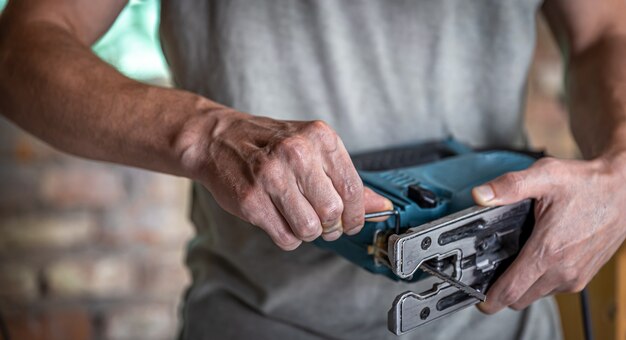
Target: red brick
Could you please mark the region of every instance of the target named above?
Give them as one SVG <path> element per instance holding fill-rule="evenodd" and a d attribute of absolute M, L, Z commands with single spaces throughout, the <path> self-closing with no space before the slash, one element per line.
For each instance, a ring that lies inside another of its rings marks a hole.
<path fill-rule="evenodd" d="M 0 265 L 0 298 L 5 301 L 18 302 L 27 302 L 36 300 L 38 297 L 37 268 L 23 263 L 4 263 Z"/>
<path fill-rule="evenodd" d="M 63 154 L 29 134 L 25 132 L 0 115 L 0 157 L 13 160 L 18 163 L 26 164 L 30 164 L 36 161 L 41 161 L 55 159 L 62 156 Z"/>
<path fill-rule="evenodd" d="M 110 297 L 120 297 L 132 294 L 135 286 L 135 265 L 130 257 L 121 256 L 93 257 L 89 256 L 77 257 L 68 257 L 57 261 L 49 265 L 44 271 L 44 276 L 51 296 L 60 297 L 93 297 L 97 298 Z"/>
<path fill-rule="evenodd" d="M 0 220 L 0 251 L 4 250 L 21 249 L 33 249 L 40 250 L 43 248 L 64 248 L 86 243 L 91 242 L 97 230 L 93 216 L 86 213 L 70 213 L 53 215 L 47 214 L 25 215 L 6 218 Z"/>
<path fill-rule="evenodd" d="M 188 205 L 190 194 L 190 186 L 191 182 L 187 179 L 168 175 L 156 174 L 152 174 L 150 183 L 146 187 L 146 192 L 145 190 L 146 197 L 157 202 L 174 203 L 178 203 L 177 206 L 186 208 Z"/>
<path fill-rule="evenodd" d="M 6 321 L 12 339 L 21 340 L 81 340 L 94 338 L 93 328 L 90 316 L 86 310 L 79 307 L 73 307 L 69 308 L 55 309 L 43 311 L 33 311 L 32 309 L 18 312 L 10 312 L 5 314 Z"/>
<path fill-rule="evenodd" d="M 39 201 L 39 184 L 40 170 L 34 167 L 10 162 L 3 164 L 0 163 L 0 211 L 9 213 L 19 211 L 27 211 L 36 209 Z"/>
<path fill-rule="evenodd" d="M 177 324 L 177 315 L 176 308 L 170 304 L 164 303 L 150 303 L 141 305 L 135 304 L 123 307 L 119 307 L 109 311 L 105 317 L 105 339 L 118 340 L 145 339 L 151 339 L 155 340 L 164 339 L 172 339 L 175 337 Z"/>
<path fill-rule="evenodd" d="M 142 262 L 144 267 L 145 276 L 142 278 L 141 285 L 143 291 L 154 296 L 165 296 L 180 297 L 185 289 L 191 281 L 190 275 L 184 264 L 184 254 L 182 247 L 176 250 L 164 251 L 159 251 L 158 260 L 151 259 L 147 258 Z"/>
<path fill-rule="evenodd" d="M 107 243 L 117 245 L 135 245 L 139 244 L 151 246 L 166 246 L 183 247 L 193 234 L 193 229 L 188 219 L 187 209 L 182 207 L 173 207 L 167 204 L 151 205 L 138 202 L 112 211 L 107 211 L 103 219 L 102 237 Z"/>
<path fill-rule="evenodd" d="M 135 199 L 141 199 L 142 202 L 153 204 L 167 204 L 179 207 L 187 207 L 190 195 L 190 181 L 184 178 L 161 174 L 139 169 L 128 169 L 125 173 L 132 178 L 132 191 Z"/>
<path fill-rule="evenodd" d="M 43 175 L 41 186 L 41 195 L 44 202 L 51 206 L 63 208 L 74 207 L 101 208 L 109 207 L 113 206 L 121 200 L 125 196 L 125 192 L 122 175 L 117 168 L 105 165 L 97 164 L 90 164 L 85 161 L 76 161 L 68 163 L 64 166 L 57 166 L 46 169 Z"/>
<path fill-rule="evenodd" d="M 24 133 L 17 136 L 14 146 L 14 157 L 17 162 L 28 164 L 31 164 L 35 162 L 47 161 L 67 157 L 72 157 L 57 150 L 34 137 L 26 133 Z"/>

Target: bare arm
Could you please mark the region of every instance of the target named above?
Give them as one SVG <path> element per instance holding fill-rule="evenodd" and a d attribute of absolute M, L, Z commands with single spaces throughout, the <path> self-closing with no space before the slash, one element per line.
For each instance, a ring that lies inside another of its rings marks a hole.
<path fill-rule="evenodd" d="M 544 13 L 567 59 L 567 89 L 571 128 L 575 138 L 585 158 L 591 159 L 626 149 L 626 3 L 620 0 L 602 1 L 553 1 L 545 3 Z"/>
<path fill-rule="evenodd" d="M 540 297 L 559 292 L 576 292 L 582 290 L 598 271 L 618 249 L 626 236 L 626 213 L 623 208 L 626 204 L 626 68 L 626 2 L 619 0 L 596 1 L 574 0 L 548 0 L 544 5 L 544 13 L 566 57 L 568 101 L 572 131 L 586 161 L 543 159 L 527 170 L 508 174 L 474 191 L 477 202 L 486 205 L 508 204 L 526 198 L 536 198 L 535 214 L 536 222 L 533 233 L 515 261 L 489 291 L 487 303 L 479 307 L 486 312 L 493 313 L 507 306 L 521 310 Z"/>
<path fill-rule="evenodd" d="M 262 229 L 283 249 L 294 249 L 303 241 L 310 241 L 321 235 L 328 240 L 338 239 L 344 232 L 354 234 L 362 228 L 364 211 L 386 210 L 391 203 L 364 187 L 341 140 L 329 126 L 322 122 L 280 121 L 239 112 L 192 93 L 146 85 L 126 78 L 91 53 L 89 46 L 106 31 L 126 3 L 120 0 L 17 0 L 10 3 L 0 19 L 0 112 L 26 130 L 62 150 L 84 157 L 135 166 L 191 178 L 203 184 L 213 195 L 222 208 Z"/>
<path fill-rule="evenodd" d="M 194 94 L 146 85 L 124 77 L 93 54 L 89 46 L 105 32 L 125 5 L 126 1 L 99 1 L 22 0 L 10 2 L 0 20 L 0 112 L 28 131 L 64 151 L 85 157 L 135 166 L 188 177 L 189 171 L 181 160 L 191 141 L 184 134 L 185 124 L 192 124 L 194 116 L 220 115 L 224 108 Z"/>

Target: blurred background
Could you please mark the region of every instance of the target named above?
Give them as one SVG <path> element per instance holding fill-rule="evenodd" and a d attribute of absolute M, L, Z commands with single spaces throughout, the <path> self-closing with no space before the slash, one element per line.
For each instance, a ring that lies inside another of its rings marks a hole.
<path fill-rule="evenodd" d="M 192 236 L 192 228 L 187 219 L 188 181 L 173 177 L 120 166 L 83 160 L 60 153 L 31 137 L 0 117 L 0 309 L 14 339 L 172 339 L 176 336 L 179 301 L 190 278 L 183 265 L 185 243 Z M 559 157 L 574 158 L 579 155 L 567 128 L 567 119 L 562 99 L 563 66 L 560 55 L 545 24 L 539 19 L 537 48 L 528 85 L 526 124 L 533 145 Z M 159 46 L 157 30 L 159 11 L 159 0 L 130 1 L 111 30 L 93 48 L 98 55 L 128 76 L 145 82 L 166 85 L 171 81 Z M 601 339 L 620 338 L 616 334 L 626 335 L 619 308 L 616 303 L 618 277 L 626 277 L 619 269 L 626 265 L 613 259 L 591 283 L 592 307 L 596 336 Z M 582 339 L 577 295 L 559 295 L 566 339 Z M 0 0 L 0 11 L 7 1 Z"/>
<path fill-rule="evenodd" d="M 14 340 L 48 339 L 172 339 L 176 337 L 178 304 L 190 277 L 183 265 L 185 244 L 192 234 L 192 228 L 187 218 L 188 182 L 178 178 L 125 167 L 83 160 L 60 153 L 31 137 L 0 118 L 0 308 Z M 113 27 L 93 48 L 98 55 L 130 77 L 151 83 L 169 84 L 169 74 L 158 42 L 157 29 L 159 14 L 159 2 L 154 0 L 131 1 Z M 0 7 L 4 7 L 6 0 L 0 0 Z"/>

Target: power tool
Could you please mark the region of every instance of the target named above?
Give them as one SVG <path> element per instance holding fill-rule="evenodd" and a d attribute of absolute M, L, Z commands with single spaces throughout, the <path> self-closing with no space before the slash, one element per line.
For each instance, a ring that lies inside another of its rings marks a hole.
<path fill-rule="evenodd" d="M 506 206 L 492 207 L 476 206 L 471 196 L 472 188 L 506 173 L 528 168 L 542 153 L 502 150 L 490 150 L 476 151 L 465 145 L 452 139 L 372 152 L 353 156 L 353 161 L 365 185 L 393 202 L 393 210 L 367 214 L 366 219 L 389 215 L 385 222 L 367 222 L 359 234 L 352 236 L 345 235 L 331 243 L 318 238 L 314 244 L 333 251 L 372 273 L 385 275 L 391 279 L 415 282 L 420 291 L 408 291 L 396 297 L 388 314 L 388 326 L 390 331 L 398 335 L 408 332 L 422 325 L 484 300 L 488 288 L 517 255 L 532 230 L 533 224 L 533 201 L 527 200 Z"/>

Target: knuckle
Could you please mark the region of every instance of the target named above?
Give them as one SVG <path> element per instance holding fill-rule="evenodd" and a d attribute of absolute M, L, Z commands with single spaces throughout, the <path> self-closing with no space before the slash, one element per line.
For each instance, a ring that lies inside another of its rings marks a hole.
<path fill-rule="evenodd" d="M 503 181 L 507 186 L 507 191 L 514 195 L 517 195 L 523 192 L 523 179 L 522 175 L 518 172 L 509 172 L 503 176 Z"/>
<path fill-rule="evenodd" d="M 325 122 L 320 120 L 315 120 L 310 122 L 307 126 L 307 133 L 312 136 L 319 140 L 326 149 L 334 151 L 338 148 L 339 142 L 339 138 L 335 131 Z"/>
<path fill-rule="evenodd" d="M 291 250 L 295 249 L 299 245 L 300 241 L 290 232 L 281 228 L 276 228 L 272 230 L 272 237 L 275 243 L 279 247 L 284 250 Z"/>
<path fill-rule="evenodd" d="M 569 286 L 575 285 L 579 279 L 578 278 L 578 271 L 574 268 L 570 267 L 567 267 L 560 270 L 558 276 L 560 282 L 565 284 Z"/>
<path fill-rule="evenodd" d="M 292 136 L 284 139 L 279 142 L 277 146 L 277 149 L 280 154 L 284 156 L 291 161 L 300 161 L 306 158 L 306 156 L 309 152 L 308 141 L 301 137 L 296 136 Z"/>
<path fill-rule="evenodd" d="M 587 283 L 586 280 L 585 280 L 580 279 L 575 282 L 572 288 L 572 293 L 578 293 L 582 291 L 586 286 Z"/>
<path fill-rule="evenodd" d="M 354 202 L 362 198 L 363 192 L 363 184 L 359 177 L 354 178 L 347 178 L 342 185 L 341 193 L 344 201 L 349 202 Z"/>
<path fill-rule="evenodd" d="M 587 284 L 587 280 L 583 278 L 579 277 L 576 277 L 576 278 L 570 281 L 565 285 L 565 290 L 563 290 L 567 293 L 578 293 L 582 291 L 586 286 Z"/>
<path fill-rule="evenodd" d="M 307 126 L 307 128 L 311 131 L 317 133 L 333 133 L 334 135 L 334 130 L 325 121 L 319 120 L 312 120 Z"/>
<path fill-rule="evenodd" d="M 239 194 L 239 209 L 243 219 L 251 223 L 252 224 L 257 225 L 257 213 L 259 210 L 259 206 L 257 197 L 256 190 L 251 189 L 247 189 Z"/>
<path fill-rule="evenodd" d="M 344 222 L 346 229 L 350 229 L 363 225 L 364 221 L 364 219 L 363 214 L 359 214 L 357 215 L 351 216 L 347 218 Z"/>
<path fill-rule="evenodd" d="M 343 211 L 343 205 L 341 201 L 332 201 L 320 208 L 320 219 L 324 225 L 328 224 L 333 223 L 339 220 Z"/>
<path fill-rule="evenodd" d="M 320 224 L 317 218 L 310 217 L 305 219 L 299 224 L 296 229 L 298 235 L 301 239 L 308 240 L 316 238 L 321 235 L 322 229 Z"/>
<path fill-rule="evenodd" d="M 262 183 L 266 184 L 279 185 L 284 182 L 281 179 L 281 175 L 282 163 L 277 159 L 268 159 L 259 166 L 258 169 L 257 174 Z"/>

